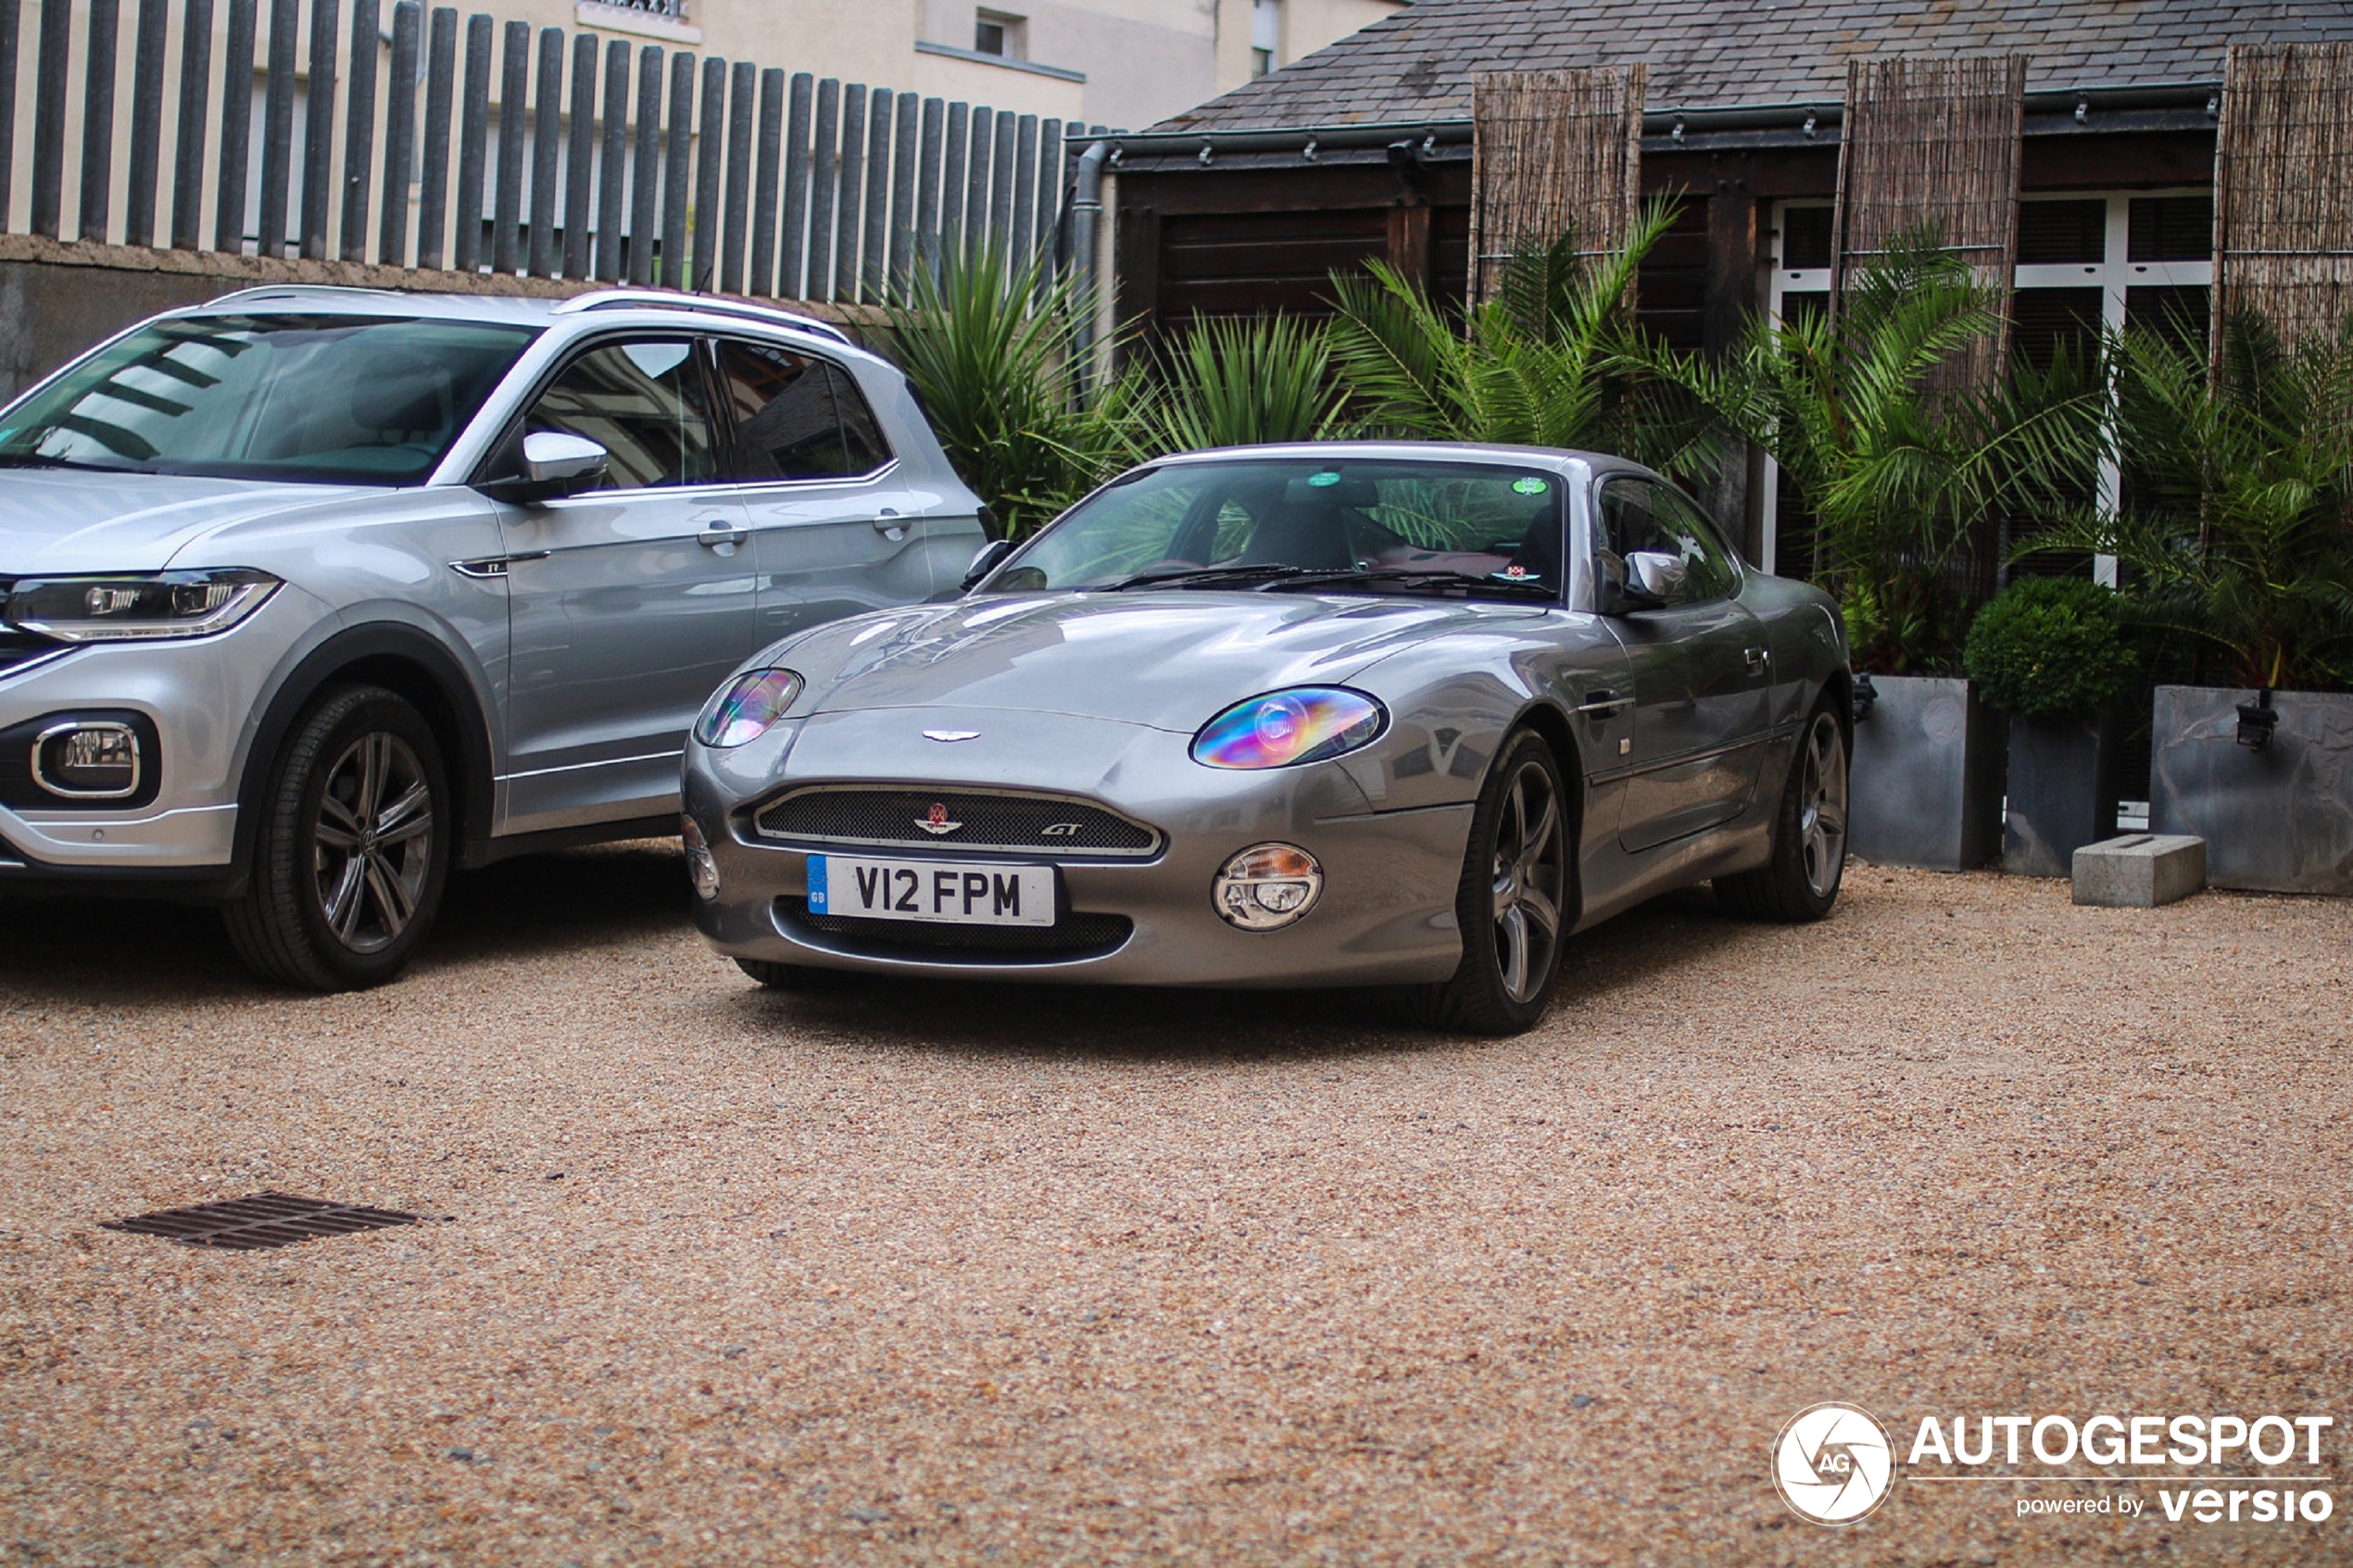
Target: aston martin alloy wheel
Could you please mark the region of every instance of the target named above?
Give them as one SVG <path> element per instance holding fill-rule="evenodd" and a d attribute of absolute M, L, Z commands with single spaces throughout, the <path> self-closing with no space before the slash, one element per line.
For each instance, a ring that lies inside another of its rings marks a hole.
<path fill-rule="evenodd" d="M 229 933 L 247 964 L 264 976 L 309 989 L 340 990 L 378 984 L 399 972 L 431 925 L 446 882 L 452 816 L 441 752 L 429 727 L 409 702 L 386 689 L 360 685 L 330 693 L 296 724 L 280 759 L 264 808 L 249 890 L 227 909 Z"/>
<path fill-rule="evenodd" d="M 1823 919 L 1836 904 L 1846 856 L 1849 791 L 1849 746 L 1846 728 L 1833 701 L 1826 694 L 1796 739 L 1786 786 L 1774 822 L 1770 862 L 1757 870 L 1715 879 L 1719 902 L 1735 913 L 1788 922 Z"/>
<path fill-rule="evenodd" d="M 1833 900 L 1843 876 L 1846 838 L 1848 771 L 1844 733 L 1833 713 L 1817 712 L 1808 730 L 1800 759 L 1802 773 L 1798 801 L 1801 852 L 1807 887 L 1818 899 Z"/>
<path fill-rule="evenodd" d="M 1540 1020 L 1556 984 L 1566 930 L 1573 921 L 1570 865 L 1572 808 L 1554 753 L 1541 736 L 1526 731 L 1516 733 L 1502 751 L 1474 811 L 1456 913 L 1465 952 L 1453 978 L 1423 993 L 1423 1012 L 1434 1024 L 1475 1034 L 1504 1035 L 1523 1032 Z"/>

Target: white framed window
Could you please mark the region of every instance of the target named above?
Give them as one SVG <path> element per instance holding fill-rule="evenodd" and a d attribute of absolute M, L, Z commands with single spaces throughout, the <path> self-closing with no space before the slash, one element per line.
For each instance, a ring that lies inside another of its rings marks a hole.
<path fill-rule="evenodd" d="M 1252 25 L 1251 76 L 1255 79 L 1268 74 L 1280 65 L 1281 0 L 1252 0 Z"/>
<path fill-rule="evenodd" d="M 2071 337 L 2136 323 L 2175 326 L 2203 338 L 2212 276 L 2210 188 L 2179 187 L 2123 192 L 2032 194 L 2020 199 L 2019 258 L 2014 274 L 2012 352 L 2043 357 Z M 1795 311 L 1827 308 L 1831 274 L 1831 203 L 1818 200 L 1778 202 L 1772 212 L 1767 308 L 1776 322 Z M 1764 467 L 1761 532 L 1765 570 L 1778 571 L 1781 550 L 1778 468 L 1768 458 Z M 2098 479 L 2100 502 L 2112 508 L 2118 500 L 2121 482 L 2112 463 L 2104 462 Z M 2095 579 L 2113 585 L 2117 564 L 2108 557 L 2095 561 Z"/>
<path fill-rule="evenodd" d="M 980 8 L 975 13 L 974 50 L 977 53 L 1013 59 L 1026 58 L 1025 19 L 1017 15 Z"/>

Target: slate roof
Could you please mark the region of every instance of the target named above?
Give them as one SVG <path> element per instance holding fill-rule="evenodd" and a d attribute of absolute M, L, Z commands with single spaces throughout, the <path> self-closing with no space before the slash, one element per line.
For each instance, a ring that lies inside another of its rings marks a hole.
<path fill-rule="evenodd" d="M 1467 118 L 1470 78 L 1478 71 L 1648 62 L 1653 111 L 1840 102 L 1849 57 L 1873 54 L 2032 54 L 2029 91 L 2219 82 L 2227 43 L 2353 40 L 2353 5 L 2347 0 L 1948 0 L 1929 4 L 1880 0 L 1421 0 L 1286 68 L 1151 128 L 1156 131 L 1271 129 Z"/>

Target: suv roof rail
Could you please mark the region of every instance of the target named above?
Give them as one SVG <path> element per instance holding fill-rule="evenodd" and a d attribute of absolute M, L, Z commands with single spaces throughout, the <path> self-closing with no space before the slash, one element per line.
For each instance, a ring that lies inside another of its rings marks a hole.
<path fill-rule="evenodd" d="M 325 284 L 293 282 L 252 286 L 230 292 L 201 302 L 202 307 L 208 307 L 236 301 L 281 295 L 322 295 L 333 296 L 361 295 L 369 297 L 393 298 L 405 297 L 399 291 L 359 286 Z"/>
<path fill-rule="evenodd" d="M 636 308 L 660 308 L 698 311 L 787 327 L 855 346 L 849 335 L 834 324 L 803 314 L 727 299 L 650 289 L 608 289 L 584 294 L 564 300 L 554 307 L 556 314 L 568 314 L 604 309 Z"/>

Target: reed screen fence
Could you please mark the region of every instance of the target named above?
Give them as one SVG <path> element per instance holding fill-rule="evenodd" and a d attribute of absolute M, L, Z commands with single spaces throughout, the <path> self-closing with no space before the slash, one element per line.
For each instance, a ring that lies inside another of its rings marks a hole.
<path fill-rule="evenodd" d="M 2212 313 L 2216 332 L 2232 314 L 2252 312 L 2264 318 L 2284 340 L 2336 332 L 2353 311 L 2353 44 L 2233 46 L 2229 52 L 2217 147 L 2214 249 L 2220 307 Z"/>
<path fill-rule="evenodd" d="M 1641 194 L 1641 144 L 1647 83 L 1646 66 L 1630 67 L 1480 73 L 1472 82 L 1474 140 L 1470 289 L 1474 304 L 1491 297 L 1504 262 L 1515 254 L 1549 245 L 1564 233 L 1574 233 L 1579 249 L 1592 257 L 1622 245 L 1636 218 Z"/>

